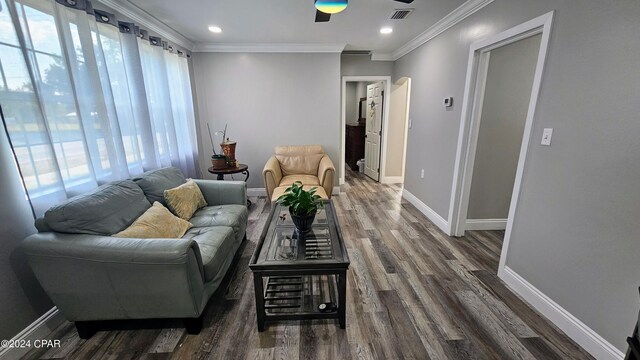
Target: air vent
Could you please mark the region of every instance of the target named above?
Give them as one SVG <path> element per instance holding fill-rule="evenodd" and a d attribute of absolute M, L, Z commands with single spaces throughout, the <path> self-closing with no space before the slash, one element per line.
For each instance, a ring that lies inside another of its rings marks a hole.
<path fill-rule="evenodd" d="M 342 52 L 342 55 L 370 55 L 372 51 L 368 50 L 346 50 Z"/>
<path fill-rule="evenodd" d="M 415 9 L 395 9 L 393 13 L 391 14 L 390 19 L 395 20 L 399 20 L 407 18 L 414 10 Z"/>

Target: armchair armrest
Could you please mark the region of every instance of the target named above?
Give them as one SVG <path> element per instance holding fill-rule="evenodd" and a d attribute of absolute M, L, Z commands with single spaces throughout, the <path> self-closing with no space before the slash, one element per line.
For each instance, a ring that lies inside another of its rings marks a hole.
<path fill-rule="evenodd" d="M 224 205 L 231 204 L 246 205 L 247 201 L 246 183 L 239 181 L 220 181 L 210 180 L 194 179 L 195 182 L 199 187 L 202 192 L 205 199 L 209 205 Z"/>
<path fill-rule="evenodd" d="M 335 168 L 332 161 L 326 154 L 321 160 L 319 164 L 318 178 L 328 197 L 330 198 L 333 190 L 333 186 L 335 174 Z"/>
<path fill-rule="evenodd" d="M 204 273 L 200 249 L 195 241 L 187 239 L 134 239 L 92 235 L 45 232 L 32 235 L 23 241 L 22 246 L 30 265 L 38 280 L 54 303 L 70 321 L 80 321 L 110 319 L 175 317 L 198 317 L 203 308 Z"/>
<path fill-rule="evenodd" d="M 282 174 L 279 162 L 275 156 L 272 156 L 267 162 L 263 170 L 263 174 L 266 192 L 269 200 L 271 200 L 272 195 L 275 188 L 278 187 L 282 178 Z"/>

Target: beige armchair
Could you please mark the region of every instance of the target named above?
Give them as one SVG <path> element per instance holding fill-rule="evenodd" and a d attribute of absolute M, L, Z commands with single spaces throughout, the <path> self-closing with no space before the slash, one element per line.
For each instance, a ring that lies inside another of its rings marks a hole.
<path fill-rule="evenodd" d="M 283 194 L 286 188 L 297 181 L 302 182 L 304 190 L 307 190 L 317 186 L 317 194 L 325 199 L 330 199 L 332 191 L 335 172 L 335 168 L 330 158 L 325 154 L 321 145 L 307 145 L 305 146 L 279 146 L 275 148 L 275 155 L 268 160 L 263 170 L 263 174 L 267 195 L 271 201 L 275 201 L 279 196 Z"/>

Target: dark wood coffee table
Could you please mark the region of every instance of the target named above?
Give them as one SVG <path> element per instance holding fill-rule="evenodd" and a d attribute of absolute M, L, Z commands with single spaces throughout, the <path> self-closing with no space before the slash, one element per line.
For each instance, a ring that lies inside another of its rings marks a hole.
<path fill-rule="evenodd" d="M 344 329 L 346 325 L 346 274 L 350 262 L 343 240 L 333 204 L 330 200 L 324 200 L 324 207 L 316 216 L 310 232 L 301 236 L 296 232 L 287 209 L 278 204 L 274 204 L 255 251 L 248 265 L 253 272 L 258 330 L 264 331 L 266 322 L 284 320 L 329 319 L 338 319 L 340 328 Z M 319 308 L 320 304 L 329 304 L 322 312 Z"/>

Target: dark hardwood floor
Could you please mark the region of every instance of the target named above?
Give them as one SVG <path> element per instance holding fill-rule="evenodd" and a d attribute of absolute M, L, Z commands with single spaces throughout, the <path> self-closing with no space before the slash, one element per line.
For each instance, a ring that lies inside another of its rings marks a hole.
<path fill-rule="evenodd" d="M 62 347 L 55 349 L 35 349 L 26 358 L 43 359 L 382 359 L 587 359 L 591 357 L 508 289 L 496 275 L 503 234 L 499 231 L 473 231 L 463 238 L 448 237 L 427 220 L 418 210 L 402 199 L 400 186 L 379 184 L 348 170 L 347 184 L 343 185 L 341 194 L 333 198 L 351 260 L 348 276 L 347 330 L 340 330 L 336 321 L 294 321 L 271 324 L 264 333 L 257 333 L 252 276 L 247 265 L 271 207 L 264 198 L 254 198 L 249 217 L 248 240 L 239 251 L 239 259 L 205 310 L 205 327 L 199 335 L 187 335 L 179 322 L 164 320 L 107 323 L 104 329 L 87 341 L 79 339 L 72 324 L 64 323 L 49 338 L 62 340 Z"/>

